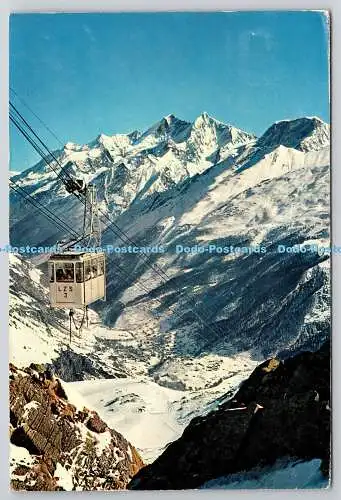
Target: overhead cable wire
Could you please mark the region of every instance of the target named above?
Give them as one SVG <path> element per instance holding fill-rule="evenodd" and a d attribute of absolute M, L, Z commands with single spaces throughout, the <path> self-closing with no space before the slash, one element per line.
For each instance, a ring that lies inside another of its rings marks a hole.
<path fill-rule="evenodd" d="M 32 114 L 46 129 L 58 142 L 62 147 L 64 146 L 63 142 L 60 139 L 49 127 L 33 110 L 23 98 L 16 92 L 14 88 L 10 86 L 10 90 L 19 100 Z"/>

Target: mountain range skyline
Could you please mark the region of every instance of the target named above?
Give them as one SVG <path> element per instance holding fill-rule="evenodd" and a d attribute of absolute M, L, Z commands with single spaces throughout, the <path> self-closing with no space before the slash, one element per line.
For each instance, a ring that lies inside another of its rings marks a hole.
<path fill-rule="evenodd" d="M 184 117 L 175 116 L 173 113 L 169 113 L 163 116 L 149 127 L 143 130 L 136 129 L 126 132 L 120 132 L 116 133 L 108 134 L 101 132 L 95 139 L 99 138 L 102 136 L 112 137 L 116 135 L 126 135 L 128 136 L 132 134 L 144 134 L 154 127 L 162 123 L 163 120 L 167 120 L 170 118 L 175 118 L 175 119 L 186 123 L 190 125 L 194 124 L 197 119 L 203 116 L 208 116 L 208 118 L 213 120 L 216 122 L 226 126 L 230 126 L 234 128 L 250 134 L 250 135 L 254 135 L 255 138 L 259 138 L 264 135 L 271 126 L 283 122 L 292 122 L 297 120 L 306 119 L 316 119 L 330 126 L 329 121 L 323 120 L 320 116 L 314 115 L 308 116 L 304 116 L 286 117 L 278 120 L 270 124 L 265 128 L 263 132 L 257 135 L 252 132 L 247 128 L 241 129 L 235 125 L 233 120 L 228 120 L 223 121 L 216 118 L 212 115 L 206 111 L 202 111 L 193 121 L 186 120 L 186 118 Z M 79 145 L 90 145 L 94 140 L 90 140 L 84 143 L 72 143 Z M 65 146 L 68 144 L 72 144 L 71 142 L 67 142 L 63 145 Z"/>
<path fill-rule="evenodd" d="M 240 129 L 233 124 L 233 120 L 226 121 L 224 122 L 216 118 L 205 111 L 203 111 L 192 121 L 188 121 L 182 117 L 180 118 L 171 113 L 163 116 L 157 121 L 144 130 L 133 129 L 127 132 L 121 132 L 110 134 L 100 133 L 95 137 L 84 143 L 77 143 L 70 141 L 65 142 L 63 145 L 63 149 L 81 148 L 89 146 L 90 147 L 95 143 L 103 138 L 110 138 L 122 136 L 133 137 L 135 140 L 140 137 L 151 133 L 163 124 L 175 122 L 181 123 L 185 127 L 192 127 L 201 119 L 213 122 L 223 127 L 229 127 L 242 133 L 248 134 L 255 139 L 259 139 L 265 135 L 271 128 L 279 124 L 294 123 L 298 123 L 303 120 L 308 120 L 320 122 L 328 126 L 329 128 L 330 124 L 317 116 L 306 116 L 280 119 L 266 127 L 263 133 L 259 135 L 256 135 L 246 129 L 244 130 Z M 10 175 L 17 175 L 26 171 L 40 161 L 39 157 L 37 157 L 37 162 L 24 169 L 10 170 Z M 61 149 L 59 148 L 53 151 L 57 152 Z"/>

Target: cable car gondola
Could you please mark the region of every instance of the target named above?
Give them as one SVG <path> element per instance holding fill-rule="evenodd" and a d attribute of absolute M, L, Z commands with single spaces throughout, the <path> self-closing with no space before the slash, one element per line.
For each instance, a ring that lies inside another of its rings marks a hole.
<path fill-rule="evenodd" d="M 50 256 L 48 264 L 49 268 L 49 277 L 50 299 L 51 306 L 55 308 L 83 308 L 98 300 L 105 300 L 105 256 L 103 252 L 98 253 L 78 252 L 67 252 L 59 254 L 54 254 Z"/>

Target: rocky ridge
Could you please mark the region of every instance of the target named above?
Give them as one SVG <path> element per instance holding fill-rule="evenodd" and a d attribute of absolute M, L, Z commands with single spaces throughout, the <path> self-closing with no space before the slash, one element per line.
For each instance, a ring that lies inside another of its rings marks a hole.
<path fill-rule="evenodd" d="M 324 475 L 329 476 L 330 440 L 330 360 L 329 343 L 325 343 L 317 353 L 304 352 L 284 361 L 273 358 L 259 365 L 242 385 L 234 397 L 226 402 L 222 396 L 216 410 L 203 417 L 194 418 L 177 441 L 171 443 L 159 458 L 153 463 L 140 470 L 130 483 L 129 489 L 178 489 L 197 488 L 212 479 L 242 471 L 247 471 L 257 466 L 273 465 L 278 459 L 287 458 L 306 460 L 317 458 L 321 459 L 321 468 Z"/>
<path fill-rule="evenodd" d="M 143 462 L 136 450 L 121 434 L 110 428 L 100 418 L 97 413 L 84 407 L 79 409 L 70 402 L 61 382 L 41 365 L 32 365 L 28 368 L 21 370 L 10 364 L 10 434 L 11 450 L 10 455 L 11 485 L 12 489 L 33 491 L 104 490 L 124 489 L 135 474 L 143 466 Z"/>

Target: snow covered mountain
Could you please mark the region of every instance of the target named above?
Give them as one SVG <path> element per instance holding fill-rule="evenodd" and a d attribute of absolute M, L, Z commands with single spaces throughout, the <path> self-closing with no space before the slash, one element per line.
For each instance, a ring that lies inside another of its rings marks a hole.
<path fill-rule="evenodd" d="M 118 216 L 132 205 L 138 208 L 151 205 L 158 195 L 206 170 L 221 159 L 234 156 L 239 148 L 254 141 L 255 137 L 230 125 L 225 125 L 204 113 L 191 123 L 180 120 L 171 115 L 167 116 L 143 133 L 136 132 L 126 135 L 108 136 L 101 134 L 94 142 L 81 146 L 68 142 L 62 150 L 54 153 L 69 175 L 83 178 L 87 182 L 94 182 L 97 186 L 102 209 L 114 216 Z M 55 173 L 43 161 L 13 178 L 16 182 L 39 201 L 53 210 L 56 214 L 65 215 L 77 226 L 81 217 L 81 208 L 67 194 L 59 179 L 56 179 Z M 13 195 L 12 218 L 16 223 L 12 226 L 12 240 L 16 242 L 51 241 L 62 235 L 39 218 L 38 229 L 32 234 L 31 217 L 23 207 L 18 195 Z"/>
<path fill-rule="evenodd" d="M 132 399 L 121 396 L 119 405 L 106 406 L 110 397 L 94 402 L 105 412 L 111 407 L 119 431 L 118 407 L 134 413 L 137 407 L 155 408 L 154 402 L 146 400 L 145 384 L 156 383 L 163 389 L 174 391 L 175 433 L 192 417 L 209 408 L 220 395 L 235 390 L 256 364 L 273 355 L 285 356 L 301 350 L 318 348 L 330 334 L 329 254 L 322 249 L 329 246 L 329 125 L 314 117 L 274 123 L 260 138 L 220 122 L 203 112 L 192 124 L 169 115 L 142 133 L 136 131 L 128 135 L 100 136 L 91 143 L 82 146 L 69 143 L 56 154 L 69 173 L 97 185 L 101 207 L 137 245 L 163 245 L 165 252 L 148 256 L 149 261 L 163 270 L 162 276 L 151 269 L 140 255 L 132 253 L 115 253 L 108 255 L 107 302 L 97 304 L 91 312 L 92 326 L 68 347 L 68 316 L 49 309 L 45 278 L 32 264 L 17 258 L 12 259 L 11 321 L 12 351 L 16 365 L 22 366 L 31 361 L 51 363 L 65 381 L 81 381 L 86 392 L 86 379 L 119 377 L 118 384 L 125 378 L 144 381 Z M 76 230 L 82 228 L 82 205 L 66 192 L 56 175 L 41 162 L 12 179 Z M 15 193 L 11 193 L 11 245 L 52 244 L 66 236 Z M 103 244 L 121 246 L 126 244 L 108 228 L 104 227 Z M 255 248 L 254 252 L 222 251 L 230 246 Z M 170 393 L 159 393 L 157 408 L 163 408 Z M 278 251 L 285 246 L 299 245 L 306 252 Z M 211 245 L 211 251 L 199 249 Z M 123 432 L 130 438 L 129 431 L 124 427 Z M 147 458 L 155 455 L 147 450 Z M 124 276 L 116 264 L 125 270 Z"/>
<path fill-rule="evenodd" d="M 270 127 L 257 143 L 259 147 L 266 147 L 268 148 L 275 147 L 281 144 L 284 146 L 297 149 L 305 152 L 313 150 L 317 151 L 324 147 L 329 145 L 329 125 L 325 123 L 317 117 L 305 117 L 293 120 L 285 120 L 277 122 Z"/>

